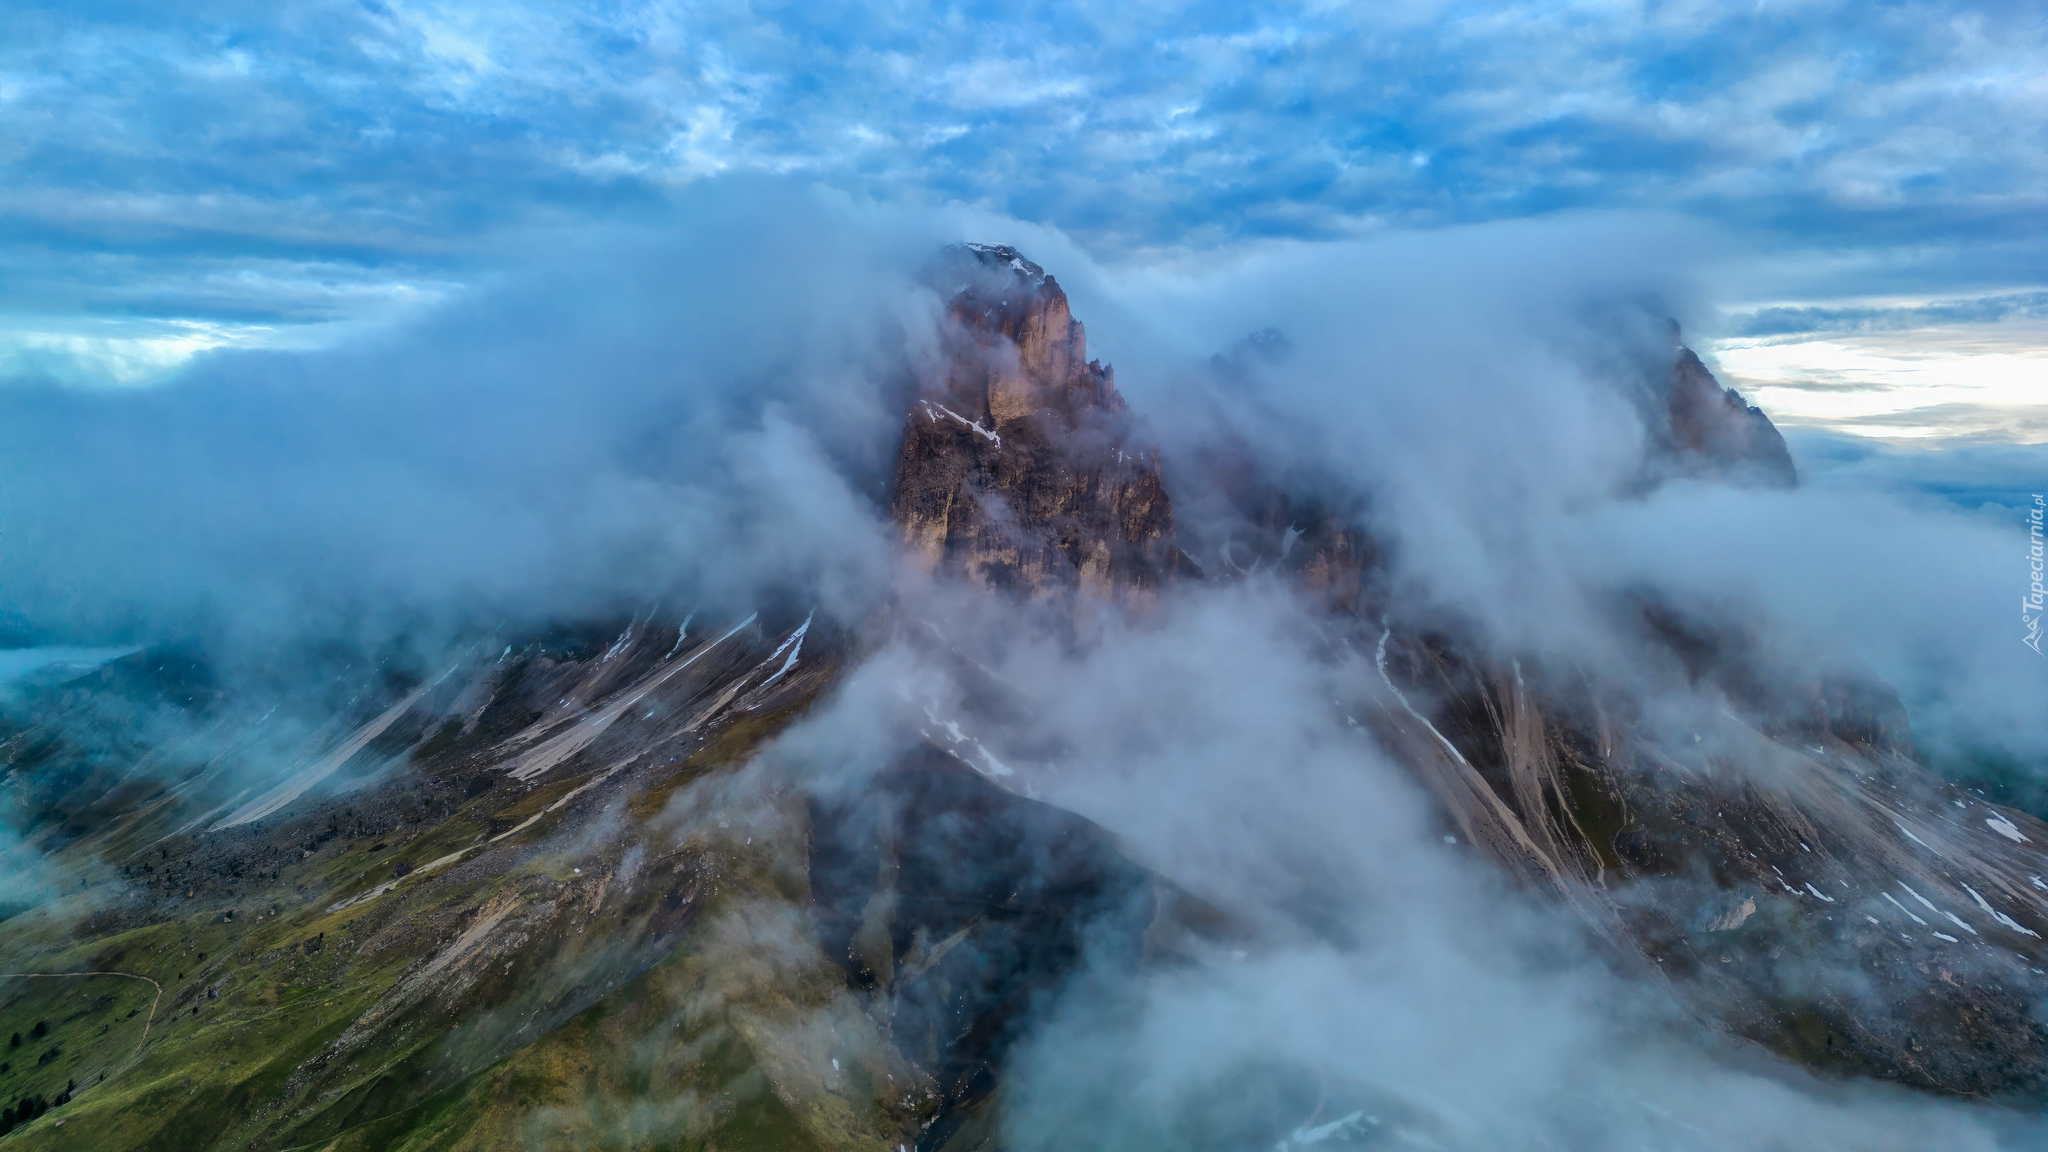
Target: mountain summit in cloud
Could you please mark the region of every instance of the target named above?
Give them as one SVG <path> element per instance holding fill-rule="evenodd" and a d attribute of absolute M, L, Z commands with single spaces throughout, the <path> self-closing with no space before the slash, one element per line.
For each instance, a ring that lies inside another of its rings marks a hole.
<path fill-rule="evenodd" d="M 1086 335 L 1058 282 L 1008 246 L 971 244 L 949 249 L 937 275 L 962 282 L 948 299 L 945 368 L 916 399 L 907 422 L 894 478 L 891 510 L 907 544 L 929 570 L 961 574 L 983 583 L 1030 593 L 1080 592 L 1123 599 L 1155 587 L 1184 563 L 1173 539 L 1173 514 L 1160 472 L 1158 451 L 1115 387 L 1111 369 L 1087 357 Z"/>
<path fill-rule="evenodd" d="M 1948 781 L 1929 765 L 1900 692 L 1846 656 L 1784 652 L 1749 608 L 1644 578 L 1528 589 L 1521 605 L 1553 628 L 1509 635 L 1438 590 L 1385 509 L 1413 492 L 1361 489 L 1328 463 L 1276 450 L 1258 374 L 1298 364 L 1287 338 L 1263 331 L 1195 373 L 1185 402 L 1218 415 L 1157 442 L 1090 349 L 1058 280 L 1008 245 L 955 245 L 901 286 L 912 334 L 858 386 L 904 405 L 859 425 L 889 443 L 802 451 L 766 435 L 741 441 L 771 464 L 723 501 L 761 530 L 720 534 L 727 570 L 768 574 L 709 595 L 671 584 L 625 608 L 450 615 L 434 629 L 316 631 L 98 652 L 99 665 L 14 681 L 0 698 L 9 886 L 0 934 L 0 1128 L 9 1147 L 124 1149 L 1025 1149 L 2023 1147 L 2048 1070 L 2043 937 L 2048 924 L 2048 824 Z M 1587 382 L 1642 425 L 1618 447 L 1605 499 L 1627 508 L 1702 489 L 1754 500 L 1803 498 L 1777 429 L 1681 346 Z M 836 573 L 784 539 L 836 515 L 853 558 L 867 514 L 887 562 Z"/>
<path fill-rule="evenodd" d="M 1693 350 L 1680 344 L 1668 388 L 1669 444 L 1673 457 L 1685 468 L 1781 486 L 1795 485 L 1798 476 L 1783 436 L 1760 408 L 1748 404 L 1736 390 L 1722 387 Z M 1674 344 L 1678 329 L 1674 322 Z"/>

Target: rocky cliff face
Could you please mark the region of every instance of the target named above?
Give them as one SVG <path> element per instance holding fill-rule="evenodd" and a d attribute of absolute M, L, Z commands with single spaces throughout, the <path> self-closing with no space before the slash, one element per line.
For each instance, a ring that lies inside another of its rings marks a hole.
<path fill-rule="evenodd" d="M 910 549 L 929 569 L 960 574 L 990 586 L 1041 598 L 1079 592 L 1128 600 L 1140 597 L 1183 566 L 1156 451 L 1116 390 L 1110 369 L 1087 358 L 1085 333 L 1056 280 L 1008 246 L 969 245 L 950 250 L 937 273 L 951 290 L 946 364 L 942 377 L 928 381 L 907 415 L 890 508 Z"/>
<path fill-rule="evenodd" d="M 1678 345 L 1669 378 L 1663 414 L 1668 418 L 1668 441 L 1658 436 L 1670 459 L 1683 473 L 1787 488 L 1797 483 L 1796 470 L 1782 435 L 1761 409 L 1748 404 L 1736 390 L 1722 387 L 1692 349 Z"/>

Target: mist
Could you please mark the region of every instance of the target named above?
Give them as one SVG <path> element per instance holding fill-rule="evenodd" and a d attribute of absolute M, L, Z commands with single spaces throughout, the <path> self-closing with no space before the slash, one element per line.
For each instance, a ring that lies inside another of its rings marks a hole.
<path fill-rule="evenodd" d="M 972 733 L 1018 774 L 1008 786 L 1096 821 L 1139 862 L 1227 913 L 1247 942 L 1181 969 L 1137 972 L 1108 955 L 1034 1019 L 1009 1105 L 1017 1148 L 1221 1146 L 1271 1083 L 1316 1081 L 1350 1104 L 1325 1118 L 1425 1146 L 1468 1148 L 1988 1148 L 2011 1146 L 2010 1117 L 1874 1085 L 1827 1083 L 1709 1033 L 1649 971 L 1620 962 L 1578 918 L 1511 889 L 1475 856 L 1346 707 L 1371 668 L 1333 648 L 1325 622 L 1277 580 L 1194 583 L 1078 639 L 1039 635 L 1028 609 L 930 584 L 902 567 L 883 506 L 904 410 L 935 358 L 942 303 L 918 275 L 940 242 L 1040 237 L 1102 355 L 1169 455 L 1231 434 L 1274 475 L 1305 476 L 1359 502 L 1364 526 L 1387 544 L 1392 617 L 1456 624 L 1492 653 L 1627 681 L 1640 641 L 1614 623 L 1613 597 L 1640 591 L 1748 622 L 1786 673 L 1847 667 L 1895 685 L 1929 745 L 2048 755 L 2048 669 L 2016 641 L 2022 531 L 1967 512 L 1840 484 L 1773 492 L 1644 477 L 1643 393 L 1670 362 L 1665 323 L 1712 306 L 1712 235 L 1683 219 L 1598 217 L 1250 250 L 1212 263 L 1106 268 L 1044 229 L 968 211 L 888 211 L 785 184 L 710 184 L 680 201 L 672 227 L 530 238 L 532 247 L 445 309 L 357 344 L 317 352 L 217 352 L 149 390 L 81 390 L 29 379 L 0 385 L 0 604 L 13 631 L 37 645 L 131 645 L 200 635 L 259 664 L 313 643 L 453 649 L 480 630 L 702 605 L 733 613 L 782 599 L 842 620 L 924 623 L 1013 694 L 1015 723 Z M 968 697 L 954 664 L 877 626 L 874 648 L 827 702 L 764 753 L 815 787 L 854 788 Z M 1277 327 L 1292 354 L 1253 358 L 1237 339 Z"/>
<path fill-rule="evenodd" d="M 91 391 L 20 379 L 0 388 L 0 620 L 25 643 L 134 643 L 204 634 L 250 640 L 355 633 L 371 648 L 399 631 L 421 637 L 495 620 L 629 613 L 664 597 L 747 605 L 774 591 L 856 618 L 886 592 L 894 565 L 880 514 L 902 402 L 932 346 L 939 302 L 915 277 L 938 244 L 959 234 L 1025 234 L 1069 290 L 1099 352 L 1174 456 L 1223 430 L 1246 439 L 1275 474 L 1309 472 L 1368 500 L 1369 527 L 1386 543 L 1408 606 L 1477 622 L 1500 649 L 1582 663 L 1629 662 L 1600 604 L 1629 585 L 1748 613 L 1788 651 L 1820 652 L 1897 686 L 1915 711 L 1916 732 L 1935 746 L 1988 745 L 2038 759 L 2048 748 L 2048 668 L 2019 644 L 2010 618 L 2024 528 L 1914 501 L 1894 485 L 1833 483 L 1782 494 L 1676 484 L 1635 492 L 1645 445 L 1637 397 L 1667 356 L 1664 319 L 1709 309 L 1712 233 L 1679 218 L 1584 216 L 1347 242 L 1275 245 L 1197 265 L 1105 269 L 1049 230 L 978 213 L 883 210 L 786 184 L 742 183 L 704 188 L 664 227 L 539 236 L 456 303 L 363 342 L 319 352 L 216 352 L 155 389 Z M 1219 382 L 1205 362 L 1259 329 L 1280 330 L 1293 353 Z"/>
<path fill-rule="evenodd" d="M 456 302 L 349 345 L 307 352 L 215 352 L 158 387 L 87 390 L 22 379 L 0 386 L 0 516 L 9 540 L 0 558 L 0 616 L 42 643 L 141 642 L 203 633 L 245 643 L 302 640 L 353 631 L 373 644 L 396 631 L 430 632 L 504 618 L 527 621 L 637 609 L 663 596 L 745 605 L 778 585 L 855 616 L 890 564 L 875 511 L 918 333 L 931 331 L 938 303 L 912 279 L 938 242 L 928 224 L 867 210 L 798 186 L 735 183 L 684 198 L 671 225 L 530 235 Z"/>
<path fill-rule="evenodd" d="M 2024 593 L 2024 515 L 2001 504 L 1938 498 L 1947 473 L 1934 463 L 1913 464 L 1929 485 L 1903 484 L 1897 453 L 1862 453 L 1863 468 L 1841 466 L 1842 447 L 1809 436 L 1792 441 L 1804 482 L 1791 492 L 1693 482 L 1646 483 L 1644 397 L 1671 357 L 1667 323 L 1711 327 L 1729 237 L 1680 218 L 1608 213 L 1319 244 L 1283 243 L 1210 264 L 1119 272 L 1091 268 L 1076 293 L 1078 313 L 1106 298 L 1091 336 L 1119 362 L 1121 385 L 1160 433 L 1169 459 L 1224 436 L 1249 441 L 1267 471 L 1365 498 L 1365 522 L 1387 546 L 1399 611 L 1477 631 L 1495 651 L 1628 677 L 1643 662 L 1639 645 L 1616 631 L 1610 604 L 1621 591 L 1643 592 L 1753 629 L 1792 676 L 1828 669 L 1878 678 L 1901 693 L 1926 751 L 1961 758 L 1988 751 L 2048 764 L 2048 664 L 2021 644 L 2017 598 Z M 1280 333 L 1284 355 L 1262 355 L 1231 343 L 1264 329 Z M 1997 458 L 2005 489 L 2032 454 L 2007 449 Z M 1986 461 L 1967 451 L 1967 475 L 1981 489 Z M 1207 362 L 1219 352 L 1231 363 L 1222 374 Z"/>
<path fill-rule="evenodd" d="M 1226 910 L 1256 941 L 1187 969 L 1132 975 L 1128 956 L 1108 955 L 1038 1021 L 1022 1061 L 1005 1135 L 1018 1147 L 1238 1147 L 1278 1116 L 1317 1115 L 1278 1146 L 1343 1137 L 1452 1148 L 1987 1148 L 2027 1146 L 2042 1135 L 2030 1120 L 1876 1085 L 1827 1081 L 1717 1034 L 1685 1008 L 1645 962 L 1623 962 L 1582 918 L 1505 886 L 1344 708 L 1369 668 L 1332 654 L 1327 626 L 1283 584 L 1255 575 L 1243 584 L 1185 588 L 1154 616 L 1111 627 L 1077 652 L 984 605 L 922 594 L 919 618 L 1016 696 L 1023 725 L 989 720 L 966 735 L 1019 776 L 1010 785 L 1099 822 L 1142 863 Z M 2023 534 L 1973 510 L 1843 480 L 1786 491 L 1644 477 L 1643 391 L 1670 362 L 1665 319 L 1710 308 L 1712 268 L 1682 221 L 1578 220 L 1278 250 L 1212 270 L 1124 273 L 1085 266 L 1066 282 L 1129 393 L 1173 454 L 1228 436 L 1249 442 L 1271 476 L 1303 476 L 1365 498 L 1367 524 L 1390 546 L 1395 614 L 1456 626 L 1495 653 L 1584 671 L 1637 694 L 1647 710 L 1708 710 L 1723 704 L 1674 677 L 1644 676 L 1642 638 L 1616 623 L 1615 600 L 1645 594 L 1752 630 L 1762 658 L 1787 679 L 1846 670 L 1899 688 L 1923 749 L 2043 754 L 2048 678 L 2010 625 Z M 838 704 L 778 747 L 844 789 L 974 693 L 913 649 L 893 648 L 864 667 Z M 1260 359 L 1216 337 L 1278 327 L 1292 354 Z"/>
<path fill-rule="evenodd" d="M 1883 1149 L 2023 1147 L 2042 1133 L 2020 1117 L 1871 1084 L 1830 1082 L 1722 1035 L 1690 1012 L 1650 964 L 1622 956 L 1568 906 L 1506 884 L 1491 861 L 1462 843 L 1415 782 L 1352 719 L 1345 705 L 1370 667 L 1332 657 L 1316 612 L 1284 584 L 1257 578 L 1233 587 L 1185 588 L 1146 620 L 1109 627 L 1083 649 L 1044 639 L 989 604 L 934 595 L 923 618 L 943 640 L 892 644 L 864 664 L 827 707 L 783 736 L 764 758 L 828 794 L 863 790 L 874 770 L 949 718 L 975 715 L 962 702 L 994 681 L 1021 722 L 977 717 L 954 746 L 985 747 L 1012 773 L 1005 784 L 1097 822 L 1137 861 L 1222 911 L 1235 933 L 1195 963 L 1148 967 L 1104 941 L 1091 968 L 1040 1009 L 1014 1066 L 1003 1134 L 1018 1148 L 1228 1148 L 1285 1146 L 1339 1138 L 1371 1146 L 1460 1148 Z"/>

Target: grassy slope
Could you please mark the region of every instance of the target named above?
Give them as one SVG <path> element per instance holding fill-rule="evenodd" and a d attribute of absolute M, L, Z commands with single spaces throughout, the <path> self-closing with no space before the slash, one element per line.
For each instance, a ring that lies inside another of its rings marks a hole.
<path fill-rule="evenodd" d="M 930 1093 L 854 1002 L 810 935 L 804 907 L 802 806 L 782 803 L 752 842 L 679 826 L 669 795 L 697 780 L 728 775 L 807 704 L 830 672 L 824 667 L 799 694 L 709 731 L 682 764 L 599 790 L 496 845 L 486 832 L 515 825 L 590 780 L 590 768 L 565 767 L 530 791 L 490 790 L 446 817 L 378 839 L 319 845 L 265 883 L 241 887 L 231 919 L 214 906 L 105 932 L 84 898 L 53 902 L 0 925 L 0 971 L 111 969 L 157 979 L 165 989 L 145 1046 L 136 1048 L 154 989 L 142 981 L 107 977 L 0 981 L 0 1039 L 19 1027 L 25 1042 L 0 1078 L 0 1101 L 85 1084 L 72 1101 L 0 1140 L 4 1147 L 126 1149 L 432 1148 L 889 1148 L 906 1141 Z M 457 863 L 403 877 L 387 893 L 340 908 L 412 868 L 468 848 Z M 437 744 L 452 762 L 464 755 L 443 730 Z M 37 1019 L 52 1025 L 46 1040 L 28 1037 Z M 73 845 L 97 860 L 106 843 Z"/>

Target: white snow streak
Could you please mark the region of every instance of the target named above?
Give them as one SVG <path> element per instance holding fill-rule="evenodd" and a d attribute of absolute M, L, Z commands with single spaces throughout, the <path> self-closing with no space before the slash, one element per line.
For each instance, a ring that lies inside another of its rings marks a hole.
<path fill-rule="evenodd" d="M 2002 814 L 1995 814 L 1985 819 L 1985 823 L 1996 833 L 2011 840 L 2016 843 L 2028 843 L 2029 841 L 2010 820 Z"/>
<path fill-rule="evenodd" d="M 1390 634 L 1390 628 L 1384 628 L 1376 650 L 1376 667 L 1383 682 L 1409 715 L 1422 724 L 1443 747 L 1456 763 L 1470 767 L 1462 753 L 1432 723 L 1414 708 L 1405 695 L 1393 682 L 1386 669 L 1386 647 Z"/>
<path fill-rule="evenodd" d="M 942 413 L 992 442 L 998 448 L 1002 447 L 1000 436 L 996 431 L 983 428 L 978 419 L 970 420 L 953 411 L 946 406 L 929 401 L 920 401 L 929 419 L 935 421 L 939 419 L 938 413 Z M 937 414 L 932 410 L 937 408 Z"/>
<path fill-rule="evenodd" d="M 607 662 L 629 643 L 632 635 L 632 624 L 626 629 L 600 659 L 600 663 Z"/>
<path fill-rule="evenodd" d="M 793 668 L 797 662 L 804 638 L 815 614 L 814 610 L 806 618 L 803 624 L 772 653 L 770 659 L 783 653 L 785 649 L 789 650 L 788 656 L 783 665 L 760 686 L 765 687 L 781 677 Z"/>
<path fill-rule="evenodd" d="M 1366 1118 L 1360 1109 L 1322 1125 L 1314 1127 L 1300 1126 L 1289 1137 L 1275 1145 L 1276 1152 L 1286 1152 L 1289 1148 L 1302 1147 L 1325 1142 L 1348 1128 L 1357 1131 L 1365 1131 L 1358 1122 L 1364 1118 L 1369 1123 L 1377 1123 L 1377 1118 Z"/>
<path fill-rule="evenodd" d="M 991 754 L 982 743 L 963 732 L 956 720 L 940 720 L 933 706 L 925 705 L 923 709 L 930 723 L 941 730 L 948 743 L 953 746 L 945 750 L 975 771 L 990 779 L 1013 776 L 1014 771 Z M 937 739 L 932 729 L 921 729 L 921 734 L 930 739 Z M 962 753 L 963 745 L 975 754 L 974 759 Z"/>
<path fill-rule="evenodd" d="M 1963 888 L 1983 911 L 1992 916 L 1997 922 L 2013 931 L 2030 937 L 2039 938 L 2039 934 L 2025 927 L 2005 914 L 1996 910 L 1974 889 L 1964 883 Z"/>
<path fill-rule="evenodd" d="M 1937 907 L 1909 886 L 1900 881 L 1900 887 L 1932 912 L 1945 917 L 1972 935 L 1978 934 L 1972 926 L 1955 915 Z"/>
<path fill-rule="evenodd" d="M 694 617 L 694 612 L 687 614 L 683 622 L 679 625 L 677 638 L 673 646 L 664 656 L 664 660 L 671 658 L 680 650 L 687 639 L 689 626 Z"/>
<path fill-rule="evenodd" d="M 1900 911 L 1922 927 L 1928 927 L 1927 923 L 1900 903 L 1888 893 L 1880 893 L 1880 895 Z"/>

